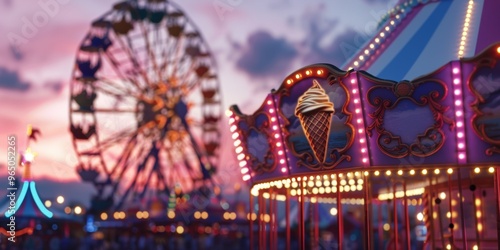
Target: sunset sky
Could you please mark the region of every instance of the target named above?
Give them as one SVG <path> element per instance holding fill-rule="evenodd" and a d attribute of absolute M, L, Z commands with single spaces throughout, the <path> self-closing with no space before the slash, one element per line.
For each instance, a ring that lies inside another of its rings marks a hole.
<path fill-rule="evenodd" d="M 305 1 L 297 0 L 252 1 L 248 0 L 185 0 L 176 2 L 197 25 L 216 57 L 217 62 L 224 108 L 237 103 L 244 113 L 250 113 L 259 106 L 270 89 L 278 87 L 283 78 L 293 70 L 312 63 L 331 63 L 339 66 L 372 35 L 381 15 L 385 14 L 396 0 Z M 105 0 L 76 1 L 72 0 L 42 0 L 38 1 L 18 0 L 0 0 L 0 118 L 0 134 L 3 139 L 12 134 L 18 135 L 17 144 L 19 151 L 26 146 L 25 132 L 27 123 L 42 130 L 42 135 L 32 148 L 39 153 L 32 171 L 35 179 L 48 179 L 44 189 L 54 188 L 44 196 L 70 195 L 78 187 L 88 188 L 88 193 L 92 193 L 91 186 L 73 184 L 72 189 L 60 190 L 55 183 L 81 182 L 75 171 L 75 157 L 68 128 L 69 84 L 78 46 L 89 28 L 90 23 L 110 9 L 115 1 Z M 224 146 L 224 164 L 221 168 L 239 178 L 239 172 L 232 170 L 233 157 L 231 146 Z M 46 23 L 38 23 L 39 27 L 29 30 L 28 26 L 42 15 L 51 16 Z M 6 157 L 0 157 L 0 176 L 6 176 Z M 0 145 L 0 152 L 6 152 L 7 139 Z M 83 194 L 77 198 L 87 203 L 89 194 Z M 48 2 L 52 6 L 47 13 Z M 228 143 L 229 139 L 225 138 L 221 141 Z"/>

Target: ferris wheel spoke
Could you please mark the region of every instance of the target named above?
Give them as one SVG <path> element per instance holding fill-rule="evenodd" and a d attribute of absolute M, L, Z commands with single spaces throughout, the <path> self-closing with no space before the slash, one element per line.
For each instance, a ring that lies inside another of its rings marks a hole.
<path fill-rule="evenodd" d="M 174 56 L 175 54 L 174 60 L 172 74 L 174 76 L 178 79 L 177 73 L 181 72 L 179 64 L 180 65 L 184 65 L 181 61 L 185 56 L 186 55 L 181 56 L 180 53 L 182 52 L 180 46 L 178 46 L 176 50 Z M 181 42 L 183 42 L 182 40 Z"/>
<path fill-rule="evenodd" d="M 120 49 L 125 52 L 125 53 L 128 57 L 128 59 L 132 64 L 134 68 L 134 70 L 137 70 L 137 73 L 141 76 L 148 86 L 152 85 L 151 84 L 147 75 L 143 68 L 141 67 L 136 58 L 136 55 L 132 52 L 130 47 L 126 45 L 121 36 L 123 36 L 127 37 L 127 42 L 128 40 L 131 45 L 129 36 L 127 35 L 123 35 L 117 34 L 114 30 L 114 34 L 116 38 L 116 39 L 120 45 Z"/>
<path fill-rule="evenodd" d="M 130 147 L 131 149 L 124 158 L 126 158 L 123 162 L 123 166 L 122 166 L 120 171 L 115 179 L 118 180 L 122 180 L 122 179 L 127 171 L 128 167 L 134 163 L 134 162 L 130 161 L 129 160 L 129 159 L 133 152 L 134 147 Z M 137 149 L 136 157 L 133 158 L 134 160 L 135 161 L 142 155 L 145 148 L 146 147 L 142 144 L 138 150 Z M 112 190 L 111 195 L 115 193 L 116 193 L 117 190 L 120 182 L 116 181 L 113 186 Z M 113 170 L 112 168 L 111 175 L 115 173 L 119 166 L 118 163 Z"/>
<path fill-rule="evenodd" d="M 174 184 L 177 182 L 182 182 L 182 184 L 186 184 L 186 182 L 182 179 L 182 175 L 178 175 L 179 171 L 184 168 L 182 168 L 177 165 L 179 165 L 178 163 L 174 161 L 174 159 L 172 155 L 172 151 L 174 151 L 174 150 L 179 152 L 184 149 L 181 148 L 176 150 L 173 148 L 177 148 L 175 146 L 178 141 L 175 142 L 169 141 L 171 146 L 169 149 L 165 150 L 167 157 L 166 157 L 169 162 L 170 168 L 169 167 L 170 172 L 170 176 L 171 178 L 170 183 Z M 186 185 L 182 185 L 180 186 L 184 186 Z M 177 175 L 179 176 L 174 176 Z"/>
<path fill-rule="evenodd" d="M 149 159 L 149 158 L 154 147 L 154 145 L 153 145 L 142 161 L 140 161 L 137 169 L 132 179 L 132 181 L 125 190 L 126 190 L 125 193 L 120 200 L 119 204 L 117 205 L 117 209 L 122 208 L 123 204 L 129 195 L 130 191 L 135 188 L 140 175 L 145 171 L 146 164 Z"/>
<path fill-rule="evenodd" d="M 109 79 L 105 77 L 101 77 L 100 76 L 99 81 L 105 84 L 96 84 L 95 87 L 101 89 L 99 90 L 105 91 L 112 95 L 117 95 L 121 96 L 126 95 L 124 96 L 139 97 L 136 90 L 132 89 L 128 89 L 126 84 L 122 84 L 126 88 L 121 88 L 123 87 L 119 86 L 120 84 L 113 80 Z M 109 87 L 111 89 L 105 89 Z M 114 92 L 114 91 L 118 91 L 119 92 Z"/>
<path fill-rule="evenodd" d="M 171 55 L 172 47 L 178 46 L 177 45 L 177 44 L 180 38 L 168 37 L 165 42 L 165 45 L 162 50 L 160 54 L 161 58 L 163 58 L 163 59 L 160 64 L 160 70 L 168 75 L 168 68 L 170 59 L 172 54 Z"/>
<path fill-rule="evenodd" d="M 137 113 L 137 109 L 106 109 L 102 108 L 100 109 L 94 109 L 94 112 L 101 113 Z"/>
<path fill-rule="evenodd" d="M 136 134 L 130 137 L 130 138 L 124 147 L 117 162 L 115 164 L 110 173 L 110 175 L 114 175 L 114 174 L 119 167 L 121 165 L 125 165 L 125 163 L 127 163 L 129 158 L 131 155 L 134 148 L 137 143 L 137 132 Z M 126 170 L 126 167 L 121 168 L 123 169 Z M 119 179 L 121 176 L 120 174 Z"/>
<path fill-rule="evenodd" d="M 122 204 L 124 200 L 128 195 L 128 194 L 132 188 L 136 186 L 136 183 L 140 174 L 143 174 L 146 170 L 147 164 L 150 158 L 150 157 L 154 157 L 155 161 L 155 163 L 157 162 L 159 149 L 156 145 L 153 145 L 156 143 L 153 142 L 151 147 L 150 147 L 149 151 L 141 162 L 140 162 L 138 167 L 131 185 L 127 188 L 126 195 L 125 194 L 120 203 L 121 204 Z M 153 170 L 154 169 L 150 170 L 153 171 Z M 121 207 L 121 205 L 118 206 Z"/>
<path fill-rule="evenodd" d="M 175 71 L 174 67 L 176 62 L 176 58 L 178 57 L 179 51 L 183 48 L 181 48 L 184 40 L 183 36 L 178 37 L 180 38 L 169 38 L 168 47 L 167 45 L 163 51 L 164 58 L 163 62 L 161 65 L 161 70 L 166 73 L 168 78 L 168 74 L 173 75 Z"/>
<path fill-rule="evenodd" d="M 133 98 L 140 99 L 141 97 L 135 94 L 133 94 L 131 93 L 130 95 L 121 93 L 122 92 L 116 92 L 115 90 L 111 89 L 107 89 L 106 87 L 102 86 L 96 86 L 96 90 L 100 92 L 113 97 L 118 102 L 124 102 L 124 100 L 130 100 L 130 98 Z M 131 102 L 133 103 L 128 103 L 131 105 L 135 105 L 135 102 Z"/>
<path fill-rule="evenodd" d="M 125 190 L 125 192 L 122 196 L 118 204 L 115 208 L 115 209 L 119 209 L 122 208 L 123 205 L 130 192 L 130 191 L 135 185 L 137 181 L 139 173 L 139 171 L 137 171 L 132 179 L 132 181 Z"/>
<path fill-rule="evenodd" d="M 95 150 L 102 152 L 106 150 L 110 147 L 114 145 L 127 138 L 135 136 L 139 132 L 135 131 L 122 131 L 117 133 L 116 133 L 109 136 L 105 139 L 100 141 L 97 146 Z"/>
<path fill-rule="evenodd" d="M 135 113 L 138 111 L 135 109 L 118 109 L 108 108 L 110 109 L 102 108 L 95 108 L 91 111 L 97 113 Z M 75 113 L 88 113 L 89 111 L 77 109 L 76 109 L 71 110 Z"/>
<path fill-rule="evenodd" d="M 101 93 L 105 94 L 114 98 L 115 100 L 115 105 L 119 104 L 118 103 L 118 102 L 123 103 L 125 99 L 126 100 L 130 99 L 126 97 L 130 97 L 129 96 L 125 96 L 112 90 L 107 89 L 103 87 L 97 87 L 96 90 L 97 90 Z M 91 109 L 94 111 L 97 109 L 95 108 Z"/>
<path fill-rule="evenodd" d="M 143 188 L 142 192 L 139 195 L 139 196 L 141 199 L 143 198 L 145 194 L 148 189 L 149 185 L 151 181 L 151 179 L 154 173 L 158 171 L 159 170 L 155 169 L 155 166 L 153 166 L 148 175 L 144 185 Z M 154 156 L 155 163 L 153 164 L 158 164 L 158 160 L 157 156 Z"/>
<path fill-rule="evenodd" d="M 191 148 L 194 150 L 194 154 L 196 155 L 197 160 L 199 163 L 200 170 L 202 179 L 205 179 L 207 174 L 205 171 L 208 171 L 206 167 L 213 167 L 211 166 L 206 166 L 206 164 L 211 164 L 208 160 L 205 164 L 203 161 L 203 157 L 207 157 L 205 154 L 199 147 L 195 140 L 193 135 L 188 127 L 185 127 L 186 130 L 188 134 L 189 140 L 190 141 L 185 143 L 190 143 L 185 147 Z"/>
<path fill-rule="evenodd" d="M 190 63 L 185 63 L 181 64 L 183 68 L 177 72 L 182 72 L 181 75 L 177 76 L 177 77 L 181 83 L 185 86 L 187 91 L 192 91 L 193 88 L 199 85 L 201 78 L 199 77 L 195 78 L 192 82 L 189 78 L 192 77 L 190 78 L 196 77 L 195 71 L 196 63 L 192 62 Z M 184 59 L 187 56 L 183 56 Z"/>
<path fill-rule="evenodd" d="M 104 53 L 105 57 L 109 62 L 113 70 L 121 79 L 125 79 L 127 80 L 135 86 L 137 90 L 141 90 L 142 89 L 138 83 L 139 82 L 135 79 L 130 78 L 132 77 L 126 76 L 125 77 L 126 72 L 122 72 L 120 68 L 119 69 L 119 64 L 112 54 L 107 51 L 108 52 Z"/>
<path fill-rule="evenodd" d="M 100 87 L 95 87 L 96 89 L 97 90 L 101 92 L 110 96 L 112 96 L 116 98 L 116 99 L 121 98 L 123 94 L 122 93 L 116 92 L 113 90 L 107 89 L 102 86 Z"/>
<path fill-rule="evenodd" d="M 157 64 L 156 56 L 156 52 L 152 51 L 151 44 L 148 33 L 144 26 L 144 23 L 141 23 L 140 28 L 141 28 L 141 32 L 143 37 L 146 42 L 146 47 L 148 62 L 152 62 L 154 72 L 156 73 L 158 78 L 157 81 L 161 81 L 161 73 Z M 151 82 L 150 85 L 151 87 Z"/>

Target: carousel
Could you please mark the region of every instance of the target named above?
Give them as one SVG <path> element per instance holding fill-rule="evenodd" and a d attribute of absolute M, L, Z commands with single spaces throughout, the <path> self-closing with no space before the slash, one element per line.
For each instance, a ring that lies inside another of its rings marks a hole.
<path fill-rule="evenodd" d="M 500 248 L 498 222 L 500 217 L 499 203 L 498 164 L 500 160 L 500 63 L 500 34 L 492 28 L 492 23 L 498 23 L 498 3 L 491 1 L 409 1 L 400 3 L 383 18 L 376 36 L 370 40 L 341 69 L 329 64 L 317 64 L 306 66 L 288 75 L 279 86 L 266 96 L 263 103 L 252 115 L 242 114 L 236 105 L 227 110 L 232 137 L 243 180 L 251 186 L 250 207 L 250 249 L 496 249 Z"/>
<path fill-rule="evenodd" d="M 36 161 L 35 160 L 37 153 L 33 151 L 30 142 L 37 140 L 37 136 L 42 132 L 28 124 L 27 135 L 26 150 L 19 155 L 18 167 L 23 170 L 23 175 L 9 175 L 7 193 L 0 207 L 2 214 L 0 220 L 6 227 L 0 228 L 0 248 L 5 249 L 7 243 L 17 243 L 29 250 L 33 244 L 44 244 L 39 240 L 43 239 L 50 240 L 55 239 L 59 240 L 59 237 L 69 237 L 72 231 L 77 233 L 83 224 L 80 217 L 64 212 L 60 209 L 53 208 L 49 209 L 51 204 L 46 201 L 42 202 L 43 193 L 39 193 L 36 186 L 37 182 L 31 173 L 31 168 Z"/>

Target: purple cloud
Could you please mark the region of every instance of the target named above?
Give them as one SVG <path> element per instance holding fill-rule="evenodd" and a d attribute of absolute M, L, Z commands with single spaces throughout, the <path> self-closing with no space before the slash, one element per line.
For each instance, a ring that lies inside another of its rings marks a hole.
<path fill-rule="evenodd" d="M 31 85 L 30 83 L 22 80 L 20 78 L 19 72 L 11 70 L 8 69 L 4 67 L 0 67 L 0 88 L 2 88 L 12 90 L 23 91 L 27 91 L 30 89 Z"/>
<path fill-rule="evenodd" d="M 253 77 L 260 78 L 264 78 L 272 76 L 283 77 L 291 68 L 293 60 L 297 57 L 298 53 L 292 43 L 283 38 L 277 38 L 273 36 L 267 31 L 261 31 L 263 30 L 252 33 L 248 38 L 246 44 L 234 44 L 233 48 L 241 50 L 236 63 L 237 68 L 242 71 Z"/>

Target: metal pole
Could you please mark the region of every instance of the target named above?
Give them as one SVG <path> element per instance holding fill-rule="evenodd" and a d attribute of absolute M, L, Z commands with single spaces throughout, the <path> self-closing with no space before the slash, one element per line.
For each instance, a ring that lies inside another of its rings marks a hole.
<path fill-rule="evenodd" d="M 398 234 L 398 220 L 397 207 L 396 188 L 396 183 L 394 183 L 393 186 L 393 207 L 394 225 L 394 249 L 397 250 L 398 250 L 398 241 L 399 243 Z"/>
<path fill-rule="evenodd" d="M 448 191 L 449 205 L 450 221 L 450 225 L 454 224 L 453 223 L 453 218 L 452 213 L 453 215 L 452 198 L 452 189 L 451 178 L 451 174 L 449 174 L 448 177 Z M 450 233 L 450 235 L 451 245 L 454 246 L 454 231 L 453 233 L 454 228 L 449 227 Z M 461 199 L 459 202 L 462 203 Z M 463 224 L 462 227 L 464 226 Z"/>
<path fill-rule="evenodd" d="M 458 188 L 460 203 L 461 224 L 462 231 L 463 245 L 463 249 L 468 249 L 467 246 L 467 239 L 464 214 L 463 198 L 462 193 L 461 174 L 461 169 L 459 168 L 457 169 L 458 179 Z M 476 217 L 475 214 L 474 217 Z M 451 196 L 450 199 L 451 201 Z M 452 218 L 452 213 L 451 216 Z"/>
<path fill-rule="evenodd" d="M 474 231 L 475 231 L 475 235 L 476 247 L 477 245 L 478 249 L 481 249 L 480 242 L 480 237 L 479 233 L 477 229 L 477 226 L 479 222 L 477 215 L 478 209 L 477 211 L 477 207 L 474 203 L 473 207 L 473 211 L 475 223 L 476 227 Z M 469 181 L 470 185 L 472 185 L 474 184 L 472 176 L 473 176 L 472 171 L 469 171 Z M 476 194 L 475 190 L 471 190 L 472 192 L 472 201 L 475 202 L 476 200 Z M 464 216 L 464 214 L 461 215 Z"/>
<path fill-rule="evenodd" d="M 306 249 L 305 244 L 305 225 L 304 204 L 305 206 L 304 193 L 305 189 L 303 187 L 303 182 L 301 179 L 300 184 L 301 193 L 300 196 L 300 220 L 299 224 L 301 224 L 300 234 L 301 236 L 300 249 L 304 250 Z"/>
<path fill-rule="evenodd" d="M 298 248 L 300 249 L 302 245 L 301 246 L 302 238 L 302 218 L 302 214 L 301 212 L 302 208 L 301 203 L 301 198 L 300 194 L 297 193 L 297 199 L 298 205 L 297 203 L 298 209 L 298 218 L 297 225 L 298 243 Z M 301 190 L 301 183 L 299 180 L 299 189 L 297 190 Z"/>
<path fill-rule="evenodd" d="M 272 187 L 269 191 L 269 209 L 270 221 L 269 244 L 269 249 L 273 249 L 274 243 L 274 204 L 273 199 L 274 191 Z"/>
<path fill-rule="evenodd" d="M 343 249 L 343 216 L 342 209 L 340 185 L 340 178 L 338 174 L 337 175 L 337 200 L 337 204 L 338 210 L 337 214 L 338 228 L 338 249 Z"/>
<path fill-rule="evenodd" d="M 254 249 L 253 246 L 254 241 L 253 236 L 254 236 L 253 231 L 253 203 L 254 199 L 251 193 L 250 192 L 249 199 L 249 207 L 250 205 L 249 212 L 249 230 L 250 250 L 252 250 Z"/>
<path fill-rule="evenodd" d="M 289 250 L 290 250 L 291 238 L 290 218 L 290 190 L 288 189 L 286 189 L 286 200 L 285 207 L 286 205 L 285 212 L 286 231 L 286 249 Z"/>
<path fill-rule="evenodd" d="M 383 206 L 381 202 L 379 201 L 377 201 L 378 209 L 377 214 L 378 214 L 377 218 L 378 230 L 378 234 L 379 244 L 378 249 L 383 249 L 383 244 L 382 246 L 383 238 L 382 223 L 382 206 Z"/>
<path fill-rule="evenodd" d="M 259 232 L 258 230 L 259 238 L 259 250 L 260 250 L 264 249 L 263 244 L 263 235 L 265 230 L 264 227 L 264 211 L 265 211 L 263 199 L 263 191 L 261 191 L 260 190 L 258 199 L 259 201 L 259 214 L 258 218 L 259 222 Z"/>
<path fill-rule="evenodd" d="M 496 215 L 497 221 L 497 239 L 500 239 L 500 195 L 500 181 L 499 183 L 500 178 L 500 174 L 497 167 L 495 167 L 494 181 L 496 197 L 496 207 L 497 217 Z M 500 248 L 500 240 L 497 240 L 498 248 L 499 250 Z"/>
<path fill-rule="evenodd" d="M 433 189 L 432 178 L 433 177 L 429 176 L 429 195 L 428 193 L 429 199 L 429 215 L 431 226 L 431 228 L 430 232 L 428 231 L 431 235 L 432 245 L 432 249 L 436 249 L 435 234 L 434 220 L 433 204 L 434 203 L 433 196 Z"/>
<path fill-rule="evenodd" d="M 266 249 L 267 242 L 267 222 L 265 220 L 265 215 L 267 215 L 267 202 L 263 195 L 262 197 L 263 203 L 263 222 L 262 246 L 263 248 L 261 249 Z"/>
<path fill-rule="evenodd" d="M 319 203 L 316 199 L 316 203 L 314 205 L 314 239 L 313 246 L 314 244 L 314 249 L 318 249 L 319 237 Z"/>
<path fill-rule="evenodd" d="M 273 201 L 274 203 L 274 213 L 273 211 L 274 217 L 274 236 L 276 248 L 274 249 L 277 249 L 277 247 L 279 244 L 279 237 L 278 232 L 279 228 L 278 219 L 278 206 L 277 193 L 276 193 Z"/>
<path fill-rule="evenodd" d="M 364 191 L 364 198 L 363 196 L 364 202 L 365 223 L 366 228 L 365 233 L 365 249 L 370 250 L 371 250 L 371 235 L 372 231 L 371 220 L 371 215 L 369 207 L 371 206 L 371 202 L 369 192 L 368 176 L 364 176 L 364 188 L 363 193 Z"/>
<path fill-rule="evenodd" d="M 407 188 L 406 185 L 406 180 L 403 180 L 404 201 L 404 208 L 405 226 L 406 240 L 407 244 L 407 248 L 408 250 L 411 249 L 411 244 L 410 225 L 409 218 L 408 203 L 408 199 L 406 193 Z"/>

